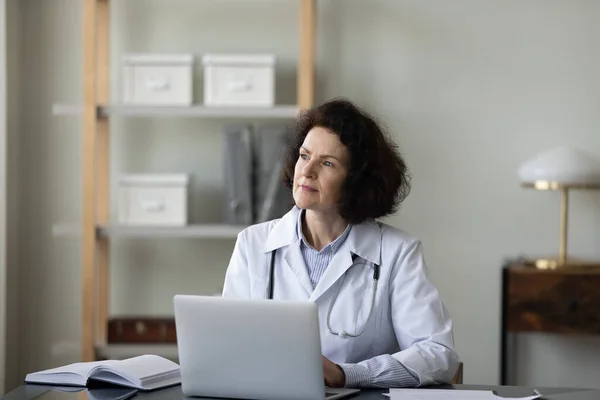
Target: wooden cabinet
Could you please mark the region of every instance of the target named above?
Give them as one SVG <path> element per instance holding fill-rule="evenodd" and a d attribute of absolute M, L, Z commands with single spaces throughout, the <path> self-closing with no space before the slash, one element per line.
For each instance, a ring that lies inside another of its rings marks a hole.
<path fill-rule="evenodd" d="M 563 334 L 600 334 L 600 267 L 564 267 L 556 269 L 539 269 L 516 262 L 505 265 L 502 274 L 501 371 L 501 385 L 508 384 L 508 334 L 520 332 L 539 332 Z"/>
<path fill-rule="evenodd" d="M 167 343 L 176 343 L 177 339 L 174 319 L 171 317 L 158 318 L 158 317 L 114 317 L 109 319 L 108 324 L 108 344 L 117 344 L 134 343 L 139 344 L 144 343 L 148 344 Z"/>

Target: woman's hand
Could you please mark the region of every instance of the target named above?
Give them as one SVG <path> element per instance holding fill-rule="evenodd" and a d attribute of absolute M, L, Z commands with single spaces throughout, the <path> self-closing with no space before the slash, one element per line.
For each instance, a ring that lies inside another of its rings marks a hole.
<path fill-rule="evenodd" d="M 345 382 L 345 374 L 340 366 L 332 362 L 328 359 L 322 355 L 323 367 L 324 371 L 325 385 L 332 388 L 340 388 L 344 386 Z"/>

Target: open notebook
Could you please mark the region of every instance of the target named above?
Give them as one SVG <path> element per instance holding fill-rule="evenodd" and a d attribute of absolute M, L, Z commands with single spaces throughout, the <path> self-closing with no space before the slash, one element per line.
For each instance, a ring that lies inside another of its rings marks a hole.
<path fill-rule="evenodd" d="M 143 355 L 123 360 L 113 360 L 90 362 L 81 362 L 28 374 L 25 379 L 25 383 L 31 383 L 57 385 L 86 386 L 89 380 L 102 381 L 117 385 L 143 390 L 152 390 L 181 383 L 179 364 L 162 357 L 154 355 Z"/>

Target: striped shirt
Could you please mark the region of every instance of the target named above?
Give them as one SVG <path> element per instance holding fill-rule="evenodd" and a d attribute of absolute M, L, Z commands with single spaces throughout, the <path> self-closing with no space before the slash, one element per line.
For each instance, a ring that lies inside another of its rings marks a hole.
<path fill-rule="evenodd" d="M 298 234 L 301 239 L 300 244 L 306 267 L 307 265 L 309 276 L 314 290 L 320 278 L 323 274 L 330 263 L 334 255 L 343 243 L 350 231 L 351 225 L 349 224 L 343 233 L 336 239 L 327 245 L 320 251 L 318 251 L 307 242 L 302 231 L 302 212 L 299 217 L 298 225 Z"/>
<path fill-rule="evenodd" d="M 387 353 L 355 364 L 339 364 L 345 375 L 345 387 L 416 387 L 420 382 L 418 376 L 410 371 L 400 362 Z M 350 223 L 341 235 L 322 249 L 318 251 L 307 242 L 302 231 L 302 222 L 304 214 L 304 209 L 299 214 L 297 225 L 297 233 L 300 240 L 301 251 L 314 289 L 334 255 L 344 242 L 348 236 L 352 227 Z"/>

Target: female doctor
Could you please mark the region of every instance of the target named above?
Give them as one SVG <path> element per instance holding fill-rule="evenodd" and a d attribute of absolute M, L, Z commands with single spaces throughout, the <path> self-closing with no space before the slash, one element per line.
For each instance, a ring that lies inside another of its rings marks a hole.
<path fill-rule="evenodd" d="M 285 183 L 292 191 L 295 205 L 283 218 L 251 226 L 239 234 L 225 277 L 223 297 L 264 298 L 313 301 L 318 305 L 325 383 L 331 387 L 411 387 L 450 382 L 458 366 L 459 359 L 454 349 L 452 323 L 436 288 L 428 278 L 421 242 L 406 232 L 375 220 L 394 212 L 409 192 L 409 177 L 406 165 L 394 145 L 370 116 L 348 101 L 336 99 L 310 109 L 299 117 L 283 174 Z"/>

